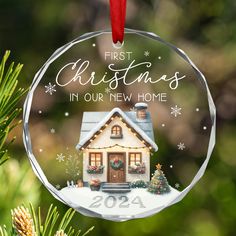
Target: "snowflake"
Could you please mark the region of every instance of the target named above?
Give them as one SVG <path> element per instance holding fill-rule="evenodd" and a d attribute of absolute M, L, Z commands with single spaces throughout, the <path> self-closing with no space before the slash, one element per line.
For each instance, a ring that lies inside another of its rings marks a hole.
<path fill-rule="evenodd" d="M 180 142 L 177 146 L 179 150 L 184 150 L 185 148 L 185 144 Z"/>
<path fill-rule="evenodd" d="M 163 122 L 162 127 L 165 127 L 165 124 Z"/>
<path fill-rule="evenodd" d="M 56 87 L 55 83 L 53 86 L 50 82 L 48 83 L 50 84 L 46 85 L 45 86 L 46 90 L 45 88 L 45 93 L 49 93 L 51 96 L 55 91 L 56 93 L 55 85 Z"/>
<path fill-rule="evenodd" d="M 203 130 L 206 130 L 208 128 L 205 126 L 204 125 Z"/>
<path fill-rule="evenodd" d="M 179 188 L 180 186 L 179 182 L 178 184 L 177 182 L 175 185 L 175 188 Z"/>
<path fill-rule="evenodd" d="M 161 56 L 159 56 L 158 59 L 161 60 Z"/>
<path fill-rule="evenodd" d="M 107 94 L 111 92 L 111 89 L 107 87 L 106 89 L 105 87 L 105 93 L 107 93 Z"/>
<path fill-rule="evenodd" d="M 200 109 L 198 108 L 196 108 L 196 110 L 198 113 Z"/>
<path fill-rule="evenodd" d="M 64 116 L 65 115 L 67 118 L 69 116 L 69 112 L 65 112 Z"/>
<path fill-rule="evenodd" d="M 96 47 L 96 44 L 94 43 L 91 45 L 94 47 Z"/>
<path fill-rule="evenodd" d="M 59 154 L 57 154 L 57 156 L 56 160 L 58 160 L 60 162 L 64 161 L 65 156 L 61 153 Z"/>
<path fill-rule="evenodd" d="M 176 117 L 179 115 L 181 115 L 181 112 L 179 112 L 183 109 L 181 108 L 176 105 L 174 106 L 176 107 L 171 107 L 171 114 L 175 116 Z"/>
<path fill-rule="evenodd" d="M 150 53 L 149 51 L 145 51 L 144 54 L 145 57 L 147 57 L 151 54 Z"/>
<path fill-rule="evenodd" d="M 43 148 L 42 150 L 40 147 L 39 152 L 43 152 Z"/>
<path fill-rule="evenodd" d="M 135 107 L 131 107 L 133 108 L 130 108 L 131 113 L 132 112 L 136 112 L 136 111 Z"/>
<path fill-rule="evenodd" d="M 170 168 L 173 168 L 173 165 L 170 165 Z"/>
<path fill-rule="evenodd" d="M 61 187 L 58 183 L 55 187 L 58 189 L 62 188 Z"/>

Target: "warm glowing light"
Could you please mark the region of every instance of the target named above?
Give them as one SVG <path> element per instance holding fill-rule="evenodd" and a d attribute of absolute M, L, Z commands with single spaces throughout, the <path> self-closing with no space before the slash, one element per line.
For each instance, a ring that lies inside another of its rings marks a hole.
<path fill-rule="evenodd" d="M 97 149 L 111 149 L 115 147 L 115 148 L 128 149 L 145 149 L 143 150 L 147 153 L 151 153 L 149 152 L 149 148 L 145 147 L 128 147 L 117 144 L 116 144 L 112 146 L 102 147 L 98 147 L 92 148 L 89 144 L 87 149 L 86 147 L 86 150 L 89 150 L 92 149 L 90 150 L 94 149 L 92 150 Z M 145 142 L 144 139 L 143 141 Z M 83 149 L 85 148 L 80 148 Z"/>

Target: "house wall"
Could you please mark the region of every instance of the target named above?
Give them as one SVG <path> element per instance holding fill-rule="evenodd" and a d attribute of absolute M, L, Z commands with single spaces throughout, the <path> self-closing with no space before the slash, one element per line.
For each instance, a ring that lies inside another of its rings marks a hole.
<path fill-rule="evenodd" d="M 94 141 L 92 141 L 88 148 L 106 147 L 111 146 L 118 144 L 127 147 L 146 147 L 141 149 L 130 149 L 118 147 L 118 146 L 110 148 L 102 149 L 92 149 L 94 150 L 88 149 L 83 151 L 83 181 L 87 182 L 94 178 L 99 178 L 103 182 L 107 182 L 108 162 L 108 153 L 113 152 L 121 152 L 125 153 L 126 159 L 126 181 L 131 182 L 138 179 L 141 179 L 145 181 L 150 181 L 150 154 L 149 150 L 142 141 L 132 134 L 122 121 L 118 118 L 115 118 L 107 127 L 102 133 L 100 133 Z M 128 174 L 128 156 L 129 152 L 142 152 L 142 162 L 145 162 L 146 170 L 145 174 Z M 87 167 L 89 164 L 89 152 L 103 152 L 103 165 L 105 166 L 103 174 L 87 174 Z M 110 139 L 111 131 L 111 127 L 114 125 L 121 125 L 123 133 L 123 138 L 119 139 Z"/>

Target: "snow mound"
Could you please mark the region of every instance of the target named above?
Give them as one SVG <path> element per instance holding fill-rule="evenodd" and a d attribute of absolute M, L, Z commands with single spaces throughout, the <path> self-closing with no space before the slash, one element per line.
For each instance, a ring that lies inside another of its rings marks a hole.
<path fill-rule="evenodd" d="M 170 186 L 171 191 L 168 194 L 158 195 L 153 194 L 147 191 L 147 189 L 141 188 L 132 189 L 131 192 L 122 194 L 115 194 L 105 193 L 101 191 L 92 191 L 87 187 L 78 188 L 74 187 L 66 187 L 59 191 L 75 205 L 88 209 L 104 216 L 105 217 L 115 217 L 120 216 L 129 217 L 133 217 L 136 215 L 147 213 L 154 209 L 162 207 L 168 204 L 172 200 L 176 198 L 180 193 L 180 192 Z"/>

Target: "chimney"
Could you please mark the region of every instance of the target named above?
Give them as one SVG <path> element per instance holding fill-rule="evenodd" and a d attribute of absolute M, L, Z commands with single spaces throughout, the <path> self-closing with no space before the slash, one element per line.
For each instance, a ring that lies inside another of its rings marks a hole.
<path fill-rule="evenodd" d="M 135 107 L 136 113 L 136 118 L 140 120 L 145 120 L 147 115 L 147 111 L 148 105 L 145 103 L 136 103 L 134 107 Z"/>

